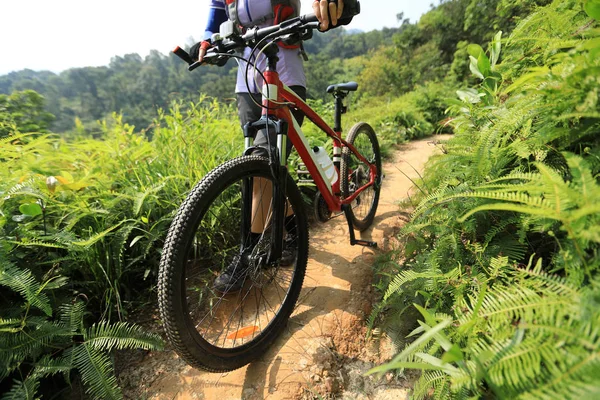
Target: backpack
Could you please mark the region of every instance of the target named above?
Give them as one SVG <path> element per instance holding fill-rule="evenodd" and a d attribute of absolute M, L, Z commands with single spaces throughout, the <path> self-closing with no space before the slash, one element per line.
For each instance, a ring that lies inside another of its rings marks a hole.
<path fill-rule="evenodd" d="M 300 0 L 225 0 L 226 10 L 229 18 L 236 26 L 244 28 L 249 28 L 260 24 L 272 19 L 274 25 L 278 24 L 290 18 L 296 17 L 300 15 L 300 8 L 301 4 Z"/>

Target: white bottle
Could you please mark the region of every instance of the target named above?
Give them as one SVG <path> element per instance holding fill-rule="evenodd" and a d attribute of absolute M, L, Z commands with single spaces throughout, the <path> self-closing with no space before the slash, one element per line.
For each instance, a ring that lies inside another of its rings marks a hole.
<path fill-rule="evenodd" d="M 320 165 L 324 172 L 326 177 L 330 181 L 332 185 L 338 180 L 338 174 L 332 161 L 326 151 L 323 147 L 314 147 L 313 152 L 315 156 L 315 161 Z"/>

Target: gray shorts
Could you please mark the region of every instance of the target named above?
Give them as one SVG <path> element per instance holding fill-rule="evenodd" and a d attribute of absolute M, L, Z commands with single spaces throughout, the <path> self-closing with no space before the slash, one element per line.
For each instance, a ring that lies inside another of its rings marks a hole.
<path fill-rule="evenodd" d="M 260 94 L 252 93 L 237 93 L 237 102 L 239 119 L 242 127 L 247 123 L 256 121 L 260 119 L 263 109 L 252 100 L 252 96 L 259 105 L 261 103 L 262 99 Z M 269 142 L 263 131 L 259 131 L 255 139 L 254 145 L 266 148 Z M 292 86 L 290 87 L 301 99 L 306 100 L 306 88 L 299 86 Z M 299 110 L 292 110 L 292 114 L 299 124 L 302 125 L 304 118 L 304 113 Z M 273 146 L 276 144 L 276 138 L 274 132 L 270 136 L 270 141 Z M 290 141 L 288 141 L 288 156 L 292 146 Z"/>

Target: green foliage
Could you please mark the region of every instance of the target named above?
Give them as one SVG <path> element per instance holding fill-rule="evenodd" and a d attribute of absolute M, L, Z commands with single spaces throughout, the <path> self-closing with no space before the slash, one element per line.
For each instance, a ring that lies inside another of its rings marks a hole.
<path fill-rule="evenodd" d="M 600 191 L 599 135 L 600 122 L 598 69 L 600 65 L 597 22 L 589 19 L 579 2 L 556 1 L 523 19 L 506 41 L 495 36 L 487 53 L 481 46 L 469 45 L 470 69 L 481 83 L 475 88 L 458 90 L 459 99 L 449 102 L 455 137 L 443 145 L 443 154 L 432 158 L 426 170 L 411 223 L 404 227 L 401 234 L 406 243 L 401 255 L 403 263 L 389 278 L 384 297 L 369 320 L 371 328 L 378 324 L 392 334 L 398 331 L 399 317 L 414 303 L 423 318 L 410 337 L 416 339 L 406 346 L 398 336 L 398 345 L 404 348 L 391 362 L 372 371 L 411 368 L 423 370 L 414 390 L 414 398 L 593 398 L 599 395 L 600 316 L 598 312 L 600 255 L 600 207 L 596 204 Z"/>
<path fill-rule="evenodd" d="M 9 95 L 0 94 L 0 139 L 16 131 L 25 132 L 34 132 L 43 133 L 48 132 L 48 129 L 55 117 L 44 109 L 44 98 L 39 94 L 32 90 L 27 90 L 23 91 L 16 91 Z"/>
<path fill-rule="evenodd" d="M 433 83 L 429 83 L 401 96 L 371 98 L 367 101 L 362 99 L 350 106 L 350 112 L 343 120 L 344 128 L 348 129 L 355 123 L 359 121 L 368 121 L 376 129 L 379 140 L 385 144 L 395 144 L 428 136 L 437 133 L 449 132 L 450 128 L 447 124 L 447 117 L 445 111 L 447 107 L 445 103 L 446 99 L 451 98 L 453 93 L 449 86 Z"/>
<path fill-rule="evenodd" d="M 498 398 L 553 398 L 558 399 L 578 397 L 591 398 L 598 395 L 598 383 L 600 340 L 597 329 L 600 319 L 597 300 L 600 293 L 597 281 L 583 288 L 567 284 L 562 278 L 541 273 L 540 262 L 535 269 L 513 269 L 504 284 L 497 282 L 488 290 L 485 283 L 476 283 L 471 295 L 458 301 L 456 315 L 434 314 L 420 307 L 424 320 L 412 335 L 420 335 L 389 363 L 373 369 L 372 373 L 402 368 L 417 368 L 425 370 L 414 390 L 414 399 L 423 399 L 433 392 L 435 398 L 450 398 L 463 399 L 482 396 Z M 457 327 L 451 327 L 452 320 Z"/>
<path fill-rule="evenodd" d="M 151 140 L 138 134 L 118 117 L 101 125 L 106 141 L 83 138 L 68 142 L 54 136 L 13 135 L 0 152 L 0 158 L 7 167 L 2 173 L 0 209 L 3 217 L 2 238 L 17 246 L 17 261 L 23 265 L 30 263 L 59 267 L 62 273 L 72 279 L 78 290 L 88 294 L 91 302 L 110 313 L 116 311 L 120 319 L 127 310 L 122 299 L 133 299 L 139 290 L 145 291 L 156 273 L 160 247 L 174 211 L 192 186 L 205 173 L 223 160 L 238 153 L 241 145 L 237 132 L 238 126 L 229 107 L 201 99 L 198 105 L 191 105 L 185 109 L 181 104 L 174 104 L 171 114 L 162 113 L 156 121 Z"/>
<path fill-rule="evenodd" d="M 595 20 L 600 20 L 600 1 L 596 0 L 586 0 L 584 4 L 584 8 L 586 13 L 592 18 L 597 19 Z"/>
<path fill-rule="evenodd" d="M 103 322 L 85 329 L 85 304 L 77 298 L 58 307 L 57 300 L 66 294 L 61 288 L 67 281 L 52 272 L 47 273 L 41 281 L 34 277 L 31 270 L 17 267 L 9 261 L 10 253 L 4 250 L 0 252 L 0 285 L 12 291 L 4 292 L 0 304 L 4 315 L 10 318 L 0 320 L 0 379 L 13 378 L 15 384 L 2 398 L 36 399 L 41 379 L 60 373 L 69 382 L 71 371 L 75 370 L 79 373 L 89 395 L 94 399 L 118 399 L 122 397 L 117 385 L 109 355 L 110 350 L 129 348 L 156 349 L 163 347 L 159 336 L 145 332 L 142 328 L 122 323 L 111 324 Z M 15 379 L 21 377 L 22 381 Z"/>

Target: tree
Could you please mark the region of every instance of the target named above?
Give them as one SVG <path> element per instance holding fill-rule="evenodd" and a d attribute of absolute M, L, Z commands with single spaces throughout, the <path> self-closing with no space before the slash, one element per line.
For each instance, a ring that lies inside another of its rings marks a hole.
<path fill-rule="evenodd" d="M 48 132 L 49 127 L 55 117 L 44 109 L 44 98 L 38 93 L 32 90 L 17 91 L 10 95 L 6 95 L 0 94 L 0 137 L 5 137 L 16 131 L 25 133 L 32 132 L 38 132 L 43 133 Z"/>

